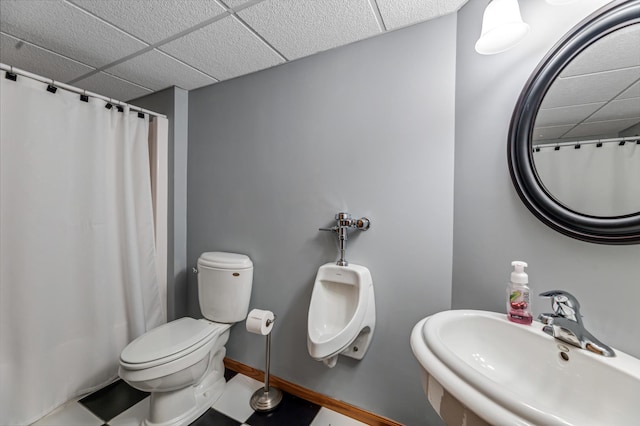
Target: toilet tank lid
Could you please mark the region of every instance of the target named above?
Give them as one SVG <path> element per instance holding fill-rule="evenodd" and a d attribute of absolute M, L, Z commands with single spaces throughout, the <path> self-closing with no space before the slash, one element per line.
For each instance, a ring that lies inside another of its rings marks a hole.
<path fill-rule="evenodd" d="M 127 345 L 122 352 L 120 357 L 122 361 L 131 364 L 147 363 L 165 358 L 182 351 L 206 339 L 221 329 L 220 324 L 197 320 L 189 317 L 184 317 L 162 325 L 151 330 L 142 335 Z"/>
<path fill-rule="evenodd" d="M 198 265 L 204 267 L 220 269 L 245 269 L 252 268 L 253 264 L 251 260 L 248 256 L 241 254 L 222 252 L 206 252 L 201 254 L 198 260 Z"/>

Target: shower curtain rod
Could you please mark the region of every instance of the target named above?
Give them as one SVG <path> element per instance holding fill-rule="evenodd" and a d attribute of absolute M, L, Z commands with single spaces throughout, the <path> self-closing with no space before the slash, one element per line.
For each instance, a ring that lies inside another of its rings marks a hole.
<path fill-rule="evenodd" d="M 622 137 L 601 139 L 597 139 L 582 141 L 578 140 L 569 142 L 553 143 L 541 144 L 533 145 L 533 149 L 553 147 L 573 146 L 580 145 L 598 144 L 628 142 L 635 142 L 640 144 L 640 136 L 631 136 L 629 137 Z"/>
<path fill-rule="evenodd" d="M 19 75 L 38 81 L 49 84 L 68 91 L 103 100 L 117 106 L 128 107 L 133 111 L 136 111 L 148 114 L 151 116 L 166 118 L 166 115 L 162 114 L 139 107 L 114 99 L 110 98 L 82 89 L 48 78 L 43 77 L 21 69 L 1 63 L 0 64 L 0 70 Z"/>

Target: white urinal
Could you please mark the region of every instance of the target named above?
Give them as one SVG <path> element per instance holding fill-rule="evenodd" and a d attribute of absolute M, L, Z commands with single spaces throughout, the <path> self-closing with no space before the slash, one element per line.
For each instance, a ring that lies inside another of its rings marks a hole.
<path fill-rule="evenodd" d="M 366 267 L 350 264 L 346 266 L 340 266 L 333 263 L 328 263 L 319 268 L 312 293 L 308 317 L 308 328 L 307 345 L 310 356 L 319 361 L 323 361 L 329 368 L 335 366 L 339 354 L 358 359 L 362 359 L 369 346 L 375 326 L 375 307 L 374 290 L 370 272 Z"/>

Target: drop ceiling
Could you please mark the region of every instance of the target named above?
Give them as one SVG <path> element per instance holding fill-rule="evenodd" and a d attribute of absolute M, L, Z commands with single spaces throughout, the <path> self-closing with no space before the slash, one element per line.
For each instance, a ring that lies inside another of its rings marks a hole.
<path fill-rule="evenodd" d="M 593 140 L 637 135 L 640 127 L 640 24 L 634 24 L 617 31 L 597 41 L 582 52 L 564 69 L 546 94 L 537 117 L 534 132 L 534 143 L 544 145 L 568 141 Z"/>
<path fill-rule="evenodd" d="M 457 11 L 468 0 L 0 0 L 0 62 L 49 78 L 116 99 L 126 101 L 175 85 L 190 90 L 261 70 Z"/>

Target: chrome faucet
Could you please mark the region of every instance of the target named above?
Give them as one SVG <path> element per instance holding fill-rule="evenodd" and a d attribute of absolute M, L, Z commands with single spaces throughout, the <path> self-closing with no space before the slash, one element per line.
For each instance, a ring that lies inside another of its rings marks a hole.
<path fill-rule="evenodd" d="M 541 297 L 551 298 L 552 308 L 555 313 L 544 313 L 539 315 L 538 319 L 545 324 L 543 331 L 561 341 L 593 352 L 597 354 L 609 357 L 614 357 L 615 353 L 613 349 L 598 340 L 584 328 L 580 311 L 580 304 L 574 296 L 567 292 L 560 290 L 552 290 L 540 294 Z"/>

